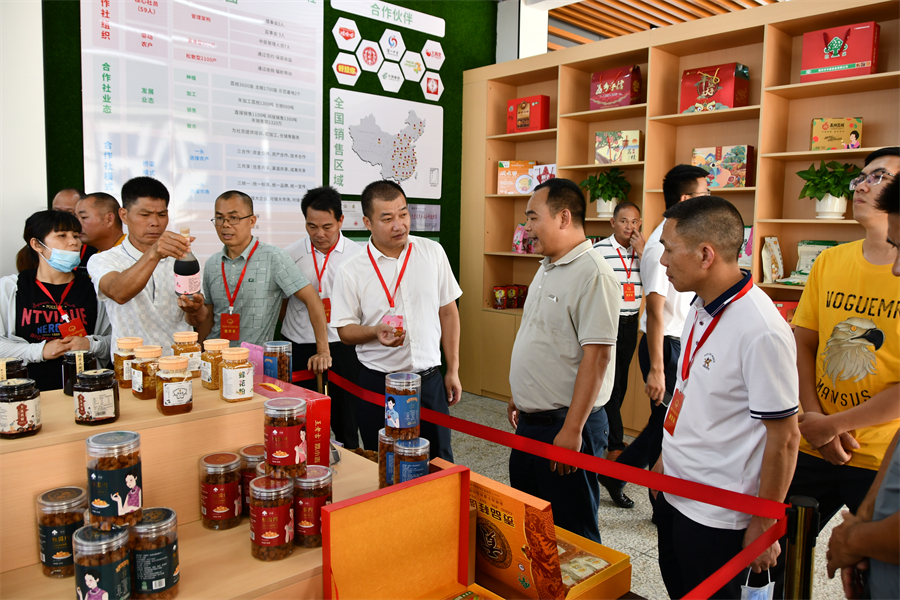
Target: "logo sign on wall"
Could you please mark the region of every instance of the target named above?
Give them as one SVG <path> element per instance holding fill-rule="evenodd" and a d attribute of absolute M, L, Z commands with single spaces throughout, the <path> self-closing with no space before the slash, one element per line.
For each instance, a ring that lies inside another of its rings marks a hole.
<path fill-rule="evenodd" d="M 361 40 L 361 36 L 355 21 L 340 17 L 332 30 L 333 35 L 337 45 L 340 50 L 351 52 L 355 51 Z"/>
<path fill-rule="evenodd" d="M 417 82 L 421 80 L 423 74 L 425 69 L 420 53 L 408 51 L 404 55 L 400 65 L 405 78 L 409 80 Z"/>
<path fill-rule="evenodd" d="M 437 102 L 440 98 L 444 90 L 444 87 L 441 78 L 439 74 L 428 70 L 423 77 L 420 83 L 421 88 L 426 99 Z"/>
<path fill-rule="evenodd" d="M 428 40 L 423 47 L 422 53 L 425 64 L 427 68 L 436 71 L 440 69 L 445 59 L 445 56 L 441 45 L 439 42 L 432 40 Z"/>
<path fill-rule="evenodd" d="M 404 76 L 398 63 L 385 61 L 378 72 L 378 76 L 382 86 L 385 91 L 395 93 L 399 91 L 404 81 Z"/>
<path fill-rule="evenodd" d="M 385 2 L 378 1 L 374 2 L 354 0 L 332 0 L 331 4 L 334 9 L 413 30 L 443 38 L 445 34 L 445 20 L 438 17 Z"/>
<path fill-rule="evenodd" d="M 344 52 L 339 53 L 332 66 L 339 84 L 350 86 L 354 86 L 360 77 L 361 71 L 360 67 L 355 56 Z"/>
<path fill-rule="evenodd" d="M 356 52 L 360 67 L 363 71 L 372 72 L 377 72 L 381 66 L 383 59 L 382 53 L 379 47 L 379 44 L 373 41 L 363 40 Z"/>
<path fill-rule="evenodd" d="M 401 33 L 387 28 L 380 39 L 379 43 L 385 59 L 399 62 L 406 50 L 406 47 Z"/>

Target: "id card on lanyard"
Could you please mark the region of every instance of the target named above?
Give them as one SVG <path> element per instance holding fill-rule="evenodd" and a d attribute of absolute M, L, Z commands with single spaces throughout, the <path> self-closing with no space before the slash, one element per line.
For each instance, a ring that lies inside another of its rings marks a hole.
<path fill-rule="evenodd" d="M 396 295 L 401 281 L 404 275 L 410 257 L 413 244 L 410 242 L 408 247 L 407 254 L 396 281 L 393 294 L 389 291 L 384 279 L 371 252 L 370 248 L 367 246 L 368 255 L 386 295 L 390 308 L 390 314 L 384 316 L 381 321 L 395 329 L 398 336 L 403 334 L 403 315 L 395 315 L 395 305 Z"/>
<path fill-rule="evenodd" d="M 233 296 L 230 291 L 225 271 L 225 260 L 223 255 L 221 264 L 221 268 L 224 286 L 229 305 L 229 312 L 220 314 L 220 338 L 235 341 L 240 341 L 240 314 L 234 313 L 234 305 L 249 263 L 259 244 L 259 240 L 257 240 L 246 261 L 235 287 Z"/>
<path fill-rule="evenodd" d="M 635 301 L 636 297 L 635 292 L 635 284 L 630 282 L 630 277 L 632 272 L 634 259 L 634 253 L 632 252 L 630 264 L 626 266 L 625 261 L 618 247 L 616 249 L 625 270 L 627 283 L 622 285 L 623 293 L 623 301 L 628 302 Z"/>
<path fill-rule="evenodd" d="M 685 400 L 685 392 L 693 363 L 700 349 L 711 335 L 725 311 L 735 302 L 744 296 L 754 286 L 751 279 L 711 320 L 709 325 L 698 342 L 696 347 L 691 351 L 693 341 L 694 331 L 699 315 L 699 310 L 695 317 L 682 360 L 681 379 L 681 386 L 675 390 L 664 423 L 664 430 L 670 435 L 674 435 L 678 419 Z"/>
<path fill-rule="evenodd" d="M 36 284 L 48 297 L 53 302 L 61 316 L 62 321 L 59 324 L 59 333 L 62 338 L 71 337 L 85 337 L 88 335 L 81 319 L 77 318 L 72 319 L 64 310 L 62 306 L 75 281 L 74 278 L 66 287 L 60 299 L 59 303 L 56 302 L 52 295 L 42 282 L 36 279 Z"/>
<path fill-rule="evenodd" d="M 322 297 L 322 281 L 331 252 L 336 248 L 337 243 L 329 249 L 327 253 L 325 253 L 325 257 L 321 271 L 318 268 L 316 256 L 316 250 L 314 246 L 312 246 L 312 242 L 310 239 L 310 244 L 312 248 L 312 253 L 315 271 L 318 281 L 318 292 L 324 307 L 326 318 L 326 323 L 330 323 L 331 307 L 330 298 Z"/>

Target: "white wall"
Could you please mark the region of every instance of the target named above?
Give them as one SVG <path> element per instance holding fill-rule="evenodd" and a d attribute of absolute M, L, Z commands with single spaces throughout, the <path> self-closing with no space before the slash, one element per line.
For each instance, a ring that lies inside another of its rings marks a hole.
<path fill-rule="evenodd" d="M 22 237 L 25 219 L 34 212 L 47 208 L 42 35 L 42 13 L 40 0 L 0 0 L 0 276 L 15 273 L 15 254 L 24 244 Z"/>
<path fill-rule="evenodd" d="M 540 5 L 532 6 L 528 5 L 527 0 L 502 0 L 498 3 L 497 24 L 497 44 L 496 59 L 497 63 L 543 54 L 547 52 L 548 25 L 548 11 L 551 6 Z M 567 2 L 575 0 L 552 0 L 556 2 Z"/>

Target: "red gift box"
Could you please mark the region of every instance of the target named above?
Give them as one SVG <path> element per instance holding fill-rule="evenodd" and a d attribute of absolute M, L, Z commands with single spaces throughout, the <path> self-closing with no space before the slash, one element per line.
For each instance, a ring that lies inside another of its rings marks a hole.
<path fill-rule="evenodd" d="M 724 64 L 686 70 L 682 73 L 679 112 L 684 113 L 704 112 L 748 106 L 749 102 L 749 68 L 739 63 Z"/>
<path fill-rule="evenodd" d="M 866 22 L 858 24 L 841 26 L 807 33 L 803 36 L 800 83 L 873 74 L 877 71 L 878 43 L 880 28 L 876 22 Z"/>
<path fill-rule="evenodd" d="M 540 130 L 549 128 L 549 97 L 544 95 L 538 95 L 515 99 L 508 101 L 507 116 L 507 133 L 515 133 Z"/>
<path fill-rule="evenodd" d="M 628 67 L 621 67 L 593 73 L 591 79 L 590 110 L 595 110 L 637 104 L 640 100 L 642 80 L 639 66 L 635 65 Z"/>

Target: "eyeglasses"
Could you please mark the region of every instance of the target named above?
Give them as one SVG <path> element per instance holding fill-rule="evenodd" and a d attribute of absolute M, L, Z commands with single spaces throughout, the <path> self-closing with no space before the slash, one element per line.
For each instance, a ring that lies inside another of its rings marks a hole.
<path fill-rule="evenodd" d="M 255 216 L 251 214 L 243 217 L 234 216 L 230 216 L 226 217 L 218 216 L 210 220 L 218 227 L 221 227 L 226 220 L 232 227 L 237 225 L 243 220 Z"/>
<path fill-rule="evenodd" d="M 849 189 L 853 191 L 865 181 L 870 186 L 879 185 L 885 176 L 893 178 L 897 176 L 885 171 L 878 171 L 867 175 L 863 174 L 852 180 L 849 185 Z"/>
<path fill-rule="evenodd" d="M 701 192 L 697 192 L 691 193 L 691 197 L 706 196 L 710 196 L 711 194 L 712 193 L 708 190 Z"/>

